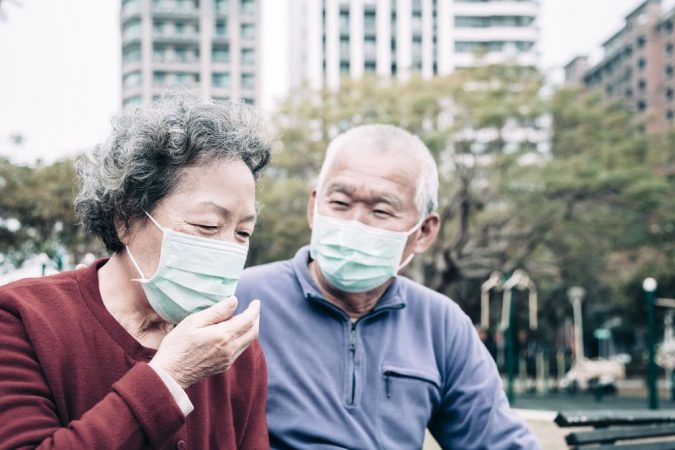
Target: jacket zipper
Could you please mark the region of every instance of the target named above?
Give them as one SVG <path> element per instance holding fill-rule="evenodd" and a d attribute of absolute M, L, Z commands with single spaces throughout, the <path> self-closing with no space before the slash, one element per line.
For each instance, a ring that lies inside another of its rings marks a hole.
<path fill-rule="evenodd" d="M 351 324 L 350 341 L 351 363 L 352 372 L 351 395 L 349 405 L 354 405 L 356 386 L 356 368 L 355 364 L 356 360 L 355 356 L 356 354 L 356 322 Z"/>

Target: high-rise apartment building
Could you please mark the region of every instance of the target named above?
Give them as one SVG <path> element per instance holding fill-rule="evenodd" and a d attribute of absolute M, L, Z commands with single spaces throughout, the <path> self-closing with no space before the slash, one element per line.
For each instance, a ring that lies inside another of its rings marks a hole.
<path fill-rule="evenodd" d="M 369 72 L 385 77 L 404 79 L 416 72 L 426 78 L 447 74 L 458 68 L 473 66 L 480 57 L 486 62 L 502 62 L 510 60 L 522 65 L 537 66 L 539 57 L 539 20 L 540 4 L 538 0 L 291 0 L 291 88 L 307 83 L 311 87 L 338 87 L 340 78 L 346 75 L 356 79 Z"/>
<path fill-rule="evenodd" d="M 621 101 L 630 109 L 646 120 L 648 131 L 663 132 L 673 125 L 675 106 L 675 50 L 675 34 L 673 27 L 675 20 L 675 10 L 664 12 L 660 0 L 646 0 L 626 16 L 624 26 L 603 43 L 603 56 L 601 61 L 591 66 L 587 57 L 576 57 L 565 68 L 567 82 L 583 83 L 587 87 L 600 90 L 609 101 Z"/>
<path fill-rule="evenodd" d="M 260 94 L 260 0 L 122 0 L 121 17 L 122 59 L 122 102 L 124 106 L 147 103 L 159 95 L 169 86 L 181 85 L 217 99 L 242 99 L 251 103 L 258 103 Z"/>

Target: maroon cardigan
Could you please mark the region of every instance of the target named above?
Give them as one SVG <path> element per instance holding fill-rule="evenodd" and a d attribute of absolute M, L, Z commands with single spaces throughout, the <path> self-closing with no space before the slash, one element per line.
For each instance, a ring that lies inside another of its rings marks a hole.
<path fill-rule="evenodd" d="M 97 271 L 106 261 L 101 259 L 88 268 L 47 277 L 23 280 L 0 287 L 0 448 L 81 449 L 139 449 L 143 448 L 210 449 L 269 449 L 265 410 L 267 373 L 263 354 L 256 340 L 225 374 L 210 377 L 185 390 L 196 409 L 185 418 L 164 383 L 147 363 L 156 352 L 139 344 L 107 311 L 102 301 L 98 287 Z"/>

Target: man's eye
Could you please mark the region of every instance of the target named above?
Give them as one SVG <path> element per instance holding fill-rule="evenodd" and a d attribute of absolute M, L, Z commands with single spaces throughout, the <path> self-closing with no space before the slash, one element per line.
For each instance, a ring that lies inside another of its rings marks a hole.
<path fill-rule="evenodd" d="M 243 230 L 237 232 L 237 235 L 242 238 L 247 239 L 252 235 L 252 233 L 248 231 Z"/>
<path fill-rule="evenodd" d="M 342 201 L 336 200 L 332 200 L 330 203 L 335 206 L 338 207 L 348 207 L 348 203 Z"/>

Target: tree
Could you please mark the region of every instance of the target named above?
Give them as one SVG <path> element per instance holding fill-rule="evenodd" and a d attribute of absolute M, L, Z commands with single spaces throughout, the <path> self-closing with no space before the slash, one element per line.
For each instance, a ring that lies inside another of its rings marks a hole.
<path fill-rule="evenodd" d="M 19 264 L 27 257 L 34 254 L 44 252 L 53 257 L 59 252 L 66 251 L 78 259 L 84 254 L 91 251 L 101 252 L 101 248 L 92 237 L 86 235 L 79 225 L 73 209 L 73 201 L 77 184 L 73 161 L 65 160 L 46 165 L 27 166 L 14 164 L 6 159 L 0 159 L 0 253 L 14 263 Z"/>
<path fill-rule="evenodd" d="M 480 285 L 494 269 L 507 273 L 524 267 L 540 285 L 543 318 L 553 323 L 570 312 L 565 293 L 570 284 L 582 284 L 599 307 L 610 304 L 626 313 L 636 306 L 629 287 L 638 273 L 644 273 L 646 261 L 673 261 L 674 198 L 672 141 L 645 134 L 621 104 L 605 104 L 598 95 L 573 88 L 561 88 L 546 97 L 542 95 L 543 77 L 536 70 L 508 65 L 487 65 L 458 71 L 449 76 L 427 81 L 415 77 L 404 83 L 367 77 L 360 81 L 344 80 L 339 91 L 300 91 L 291 95 L 277 115 L 281 144 L 261 185 L 259 198 L 264 206 L 260 229 L 254 238 L 250 264 L 291 257 L 295 249 L 308 242 L 309 232 L 306 222 L 306 202 L 328 144 L 338 133 L 357 125 L 376 122 L 396 124 L 423 138 L 439 164 L 441 195 L 439 211 L 443 226 L 439 241 L 429 253 L 417 259 L 409 273 L 433 288 L 454 298 L 475 318 L 478 314 Z"/>

